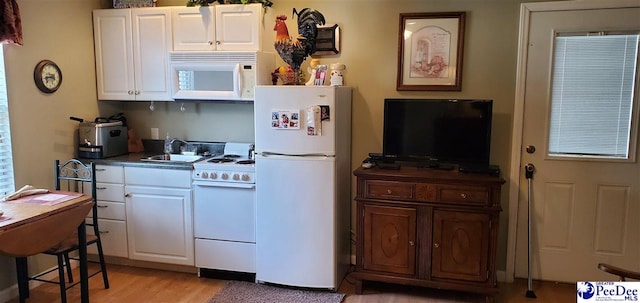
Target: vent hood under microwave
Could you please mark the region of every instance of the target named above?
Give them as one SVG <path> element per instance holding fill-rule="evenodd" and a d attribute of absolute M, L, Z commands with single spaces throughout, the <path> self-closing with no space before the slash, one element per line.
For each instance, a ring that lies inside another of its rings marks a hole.
<path fill-rule="evenodd" d="M 275 65 L 275 54 L 271 53 L 236 51 L 232 52 L 174 52 L 170 53 L 171 78 L 173 99 L 177 101 L 253 101 L 255 85 L 266 85 L 271 84 L 271 72 Z"/>

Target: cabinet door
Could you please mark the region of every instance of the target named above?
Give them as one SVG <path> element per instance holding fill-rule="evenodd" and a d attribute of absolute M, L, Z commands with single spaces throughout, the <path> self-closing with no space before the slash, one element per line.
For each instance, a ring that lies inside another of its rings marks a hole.
<path fill-rule="evenodd" d="M 414 208 L 405 208 L 370 205 L 364 204 L 363 227 L 362 239 L 364 248 L 362 257 L 363 267 L 366 270 L 371 270 L 397 274 L 411 275 L 415 275 L 416 270 L 415 266 L 416 254 L 416 222 L 417 210 Z"/>
<path fill-rule="evenodd" d="M 208 51 L 215 50 L 215 32 L 214 28 L 215 20 L 215 6 L 207 7 L 171 7 L 172 17 L 173 51 Z"/>
<path fill-rule="evenodd" d="M 216 5 L 216 11 L 215 23 L 216 25 L 216 50 L 229 51 L 243 50 L 250 51 L 258 51 L 262 48 L 260 42 L 262 9 L 261 4 L 251 4 L 249 5 Z"/>
<path fill-rule="evenodd" d="M 171 46 L 170 17 L 171 13 L 169 8 L 140 8 L 131 10 L 132 18 L 132 30 L 135 83 L 135 100 L 140 101 L 171 101 L 170 80 L 170 72 L 168 56 Z"/>
<path fill-rule="evenodd" d="M 190 189 L 173 189 L 164 187 L 126 186 L 126 209 L 129 258 L 139 260 L 194 266 L 194 244 L 192 224 L 192 205 Z"/>
<path fill-rule="evenodd" d="M 490 223 L 490 218 L 489 214 L 473 213 L 468 213 L 452 211 L 434 210 L 433 217 L 433 239 L 432 262 L 432 278 L 440 278 L 473 281 L 486 281 L 488 277 L 488 263 Z"/>
<path fill-rule="evenodd" d="M 127 9 L 109 9 L 105 10 L 94 10 L 93 15 L 95 52 L 97 87 L 98 100 L 135 100 L 134 89 L 134 68 L 132 47 L 131 26 L 131 11 Z"/>

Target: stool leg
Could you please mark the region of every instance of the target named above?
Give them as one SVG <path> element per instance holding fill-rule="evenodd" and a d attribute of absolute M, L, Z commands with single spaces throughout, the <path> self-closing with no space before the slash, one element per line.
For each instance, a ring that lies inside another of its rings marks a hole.
<path fill-rule="evenodd" d="M 69 255 L 70 254 L 66 253 L 64 255 L 64 260 L 66 267 L 68 278 L 69 283 L 72 283 L 73 281 L 73 275 L 71 266 L 70 261 Z"/>

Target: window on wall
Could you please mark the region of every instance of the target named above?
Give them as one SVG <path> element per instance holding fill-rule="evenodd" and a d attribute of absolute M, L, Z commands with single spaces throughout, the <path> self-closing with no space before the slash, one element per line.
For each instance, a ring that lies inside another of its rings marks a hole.
<path fill-rule="evenodd" d="M 9 117 L 7 94 L 5 72 L 3 48 L 0 44 L 0 195 L 3 196 L 14 191 L 15 189 L 14 180 L 13 165 L 11 141 Z"/>
<path fill-rule="evenodd" d="M 587 33 L 558 35 L 555 40 L 549 136 L 549 156 L 628 160 L 633 158 L 636 143 L 637 123 L 637 104 L 638 47 L 640 34 L 636 33 Z"/>

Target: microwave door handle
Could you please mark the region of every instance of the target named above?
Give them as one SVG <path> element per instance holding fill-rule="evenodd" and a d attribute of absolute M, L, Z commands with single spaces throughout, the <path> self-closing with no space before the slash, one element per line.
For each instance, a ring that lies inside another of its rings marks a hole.
<path fill-rule="evenodd" d="M 236 64 L 233 72 L 235 79 L 235 81 L 233 81 L 234 88 L 234 92 L 237 98 L 241 97 L 241 91 L 240 91 L 243 84 L 241 83 L 242 79 L 240 72 L 240 68 L 241 64 Z"/>

